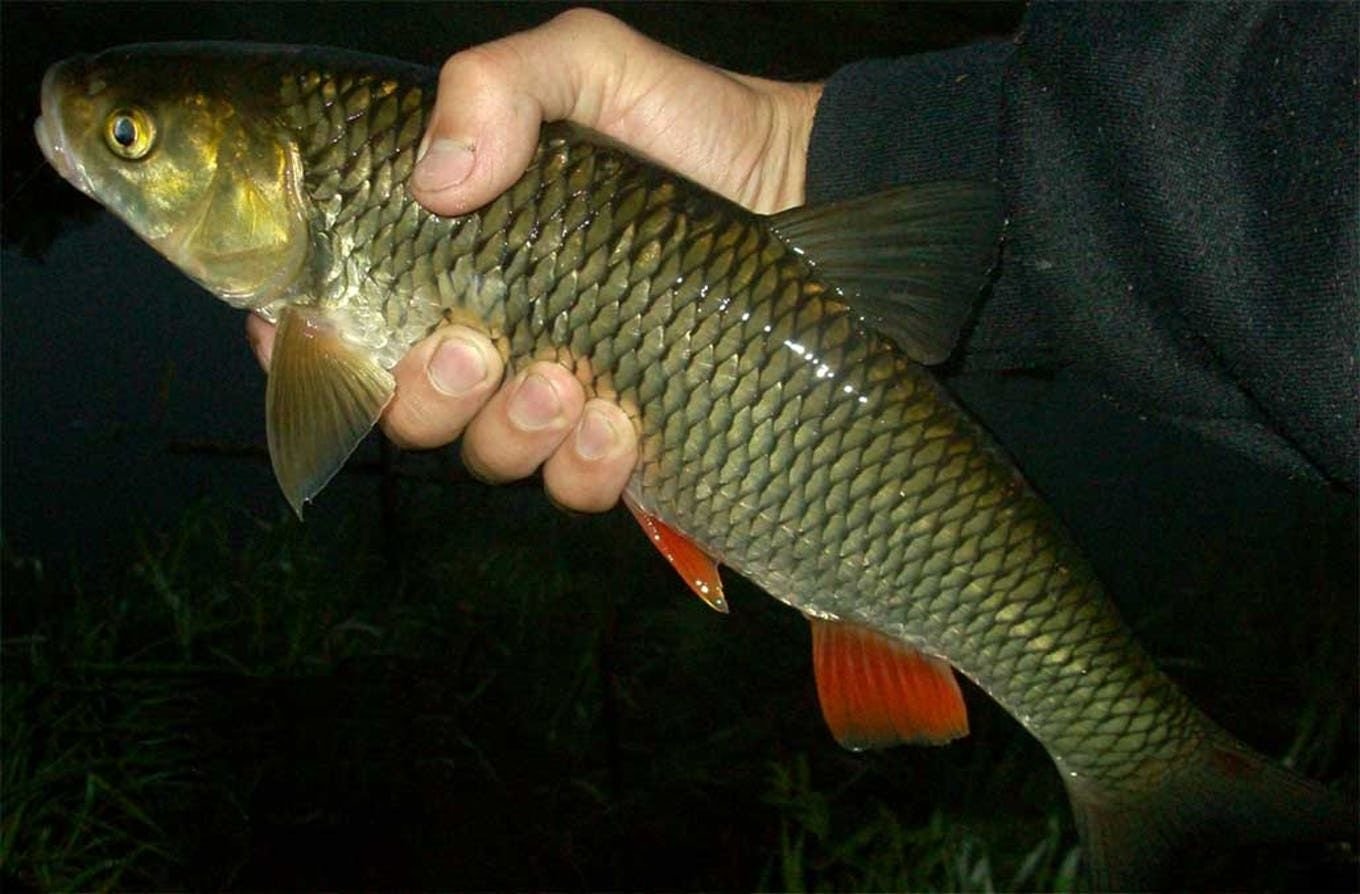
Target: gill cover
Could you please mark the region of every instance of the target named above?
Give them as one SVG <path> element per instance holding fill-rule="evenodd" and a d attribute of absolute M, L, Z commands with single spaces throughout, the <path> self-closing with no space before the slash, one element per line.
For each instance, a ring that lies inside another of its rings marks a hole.
<path fill-rule="evenodd" d="M 200 217 L 188 232 L 176 262 L 210 290 L 236 306 L 258 307 L 268 302 L 292 285 L 303 270 L 309 247 L 309 232 L 300 191 L 301 161 L 294 142 L 275 138 L 235 116 L 223 121 L 215 159 L 214 174 L 202 201 Z"/>

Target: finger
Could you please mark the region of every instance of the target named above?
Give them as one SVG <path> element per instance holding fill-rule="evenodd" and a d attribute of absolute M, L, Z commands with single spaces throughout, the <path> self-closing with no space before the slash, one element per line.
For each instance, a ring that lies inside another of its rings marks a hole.
<path fill-rule="evenodd" d="M 571 10 L 540 27 L 455 54 L 442 67 L 435 107 L 410 182 L 412 195 L 430 210 L 443 215 L 463 214 L 485 204 L 514 184 L 531 161 L 541 121 L 570 117 L 583 123 L 579 105 L 595 98 L 582 85 L 608 83 L 607 70 L 619 62 L 610 37 L 621 30 L 631 34 L 631 29 L 609 16 L 590 10 Z M 593 71 L 588 78 L 581 73 L 587 66 Z"/>
<path fill-rule="evenodd" d="M 543 475 L 546 489 L 551 499 L 563 507 L 582 512 L 599 512 L 607 510 L 619 500 L 638 459 L 636 434 L 631 421 L 617 405 L 601 400 L 592 400 L 586 403 L 579 423 L 543 466 Z"/>
<path fill-rule="evenodd" d="M 396 383 L 396 393 L 380 422 L 388 437 L 400 446 L 408 448 L 432 448 L 455 440 L 495 390 L 504 370 L 501 356 L 487 337 L 465 326 L 455 325 L 443 328 L 415 345 L 392 370 Z"/>
<path fill-rule="evenodd" d="M 585 398 L 581 385 L 569 371 L 556 363 L 538 362 L 517 375 L 492 398 L 467 428 L 462 445 L 463 463 L 477 476 L 493 483 L 526 477 L 547 460 L 577 424 Z"/>
<path fill-rule="evenodd" d="M 248 342 L 262 369 L 268 372 L 272 355 L 272 349 L 275 327 L 255 313 L 249 313 L 246 319 L 246 335 Z"/>

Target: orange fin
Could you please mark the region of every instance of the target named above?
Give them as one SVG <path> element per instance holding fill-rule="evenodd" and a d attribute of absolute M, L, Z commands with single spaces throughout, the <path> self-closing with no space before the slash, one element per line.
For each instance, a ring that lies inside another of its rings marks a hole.
<path fill-rule="evenodd" d="M 728 613 L 728 606 L 725 599 L 716 561 L 684 535 L 676 531 L 660 519 L 642 510 L 631 497 L 625 494 L 624 501 L 650 540 L 695 593 L 708 605 L 719 612 Z"/>
<path fill-rule="evenodd" d="M 814 666 L 819 699 L 825 720 L 840 745 L 855 750 L 905 743 L 941 744 L 968 734 L 967 710 L 951 667 L 946 661 L 923 654 L 907 644 L 860 626 L 808 617 L 812 628 Z"/>

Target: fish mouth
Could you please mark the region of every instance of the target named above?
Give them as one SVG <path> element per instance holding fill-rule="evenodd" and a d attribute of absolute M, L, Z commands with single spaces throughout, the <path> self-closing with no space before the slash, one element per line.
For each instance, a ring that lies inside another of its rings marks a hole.
<path fill-rule="evenodd" d="M 40 95 L 41 114 L 34 123 L 34 135 L 44 157 L 60 175 L 87 196 L 94 198 L 93 186 L 83 166 L 73 158 L 67 147 L 68 143 L 58 111 L 58 82 L 69 61 L 52 65 L 44 75 Z"/>

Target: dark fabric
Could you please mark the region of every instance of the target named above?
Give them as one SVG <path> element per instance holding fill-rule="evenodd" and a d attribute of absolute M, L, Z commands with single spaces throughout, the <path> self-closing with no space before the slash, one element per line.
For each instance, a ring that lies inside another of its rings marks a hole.
<path fill-rule="evenodd" d="M 830 78 L 813 127 L 807 187 L 809 201 L 827 201 L 903 182 L 954 177 L 996 177 L 1005 191 L 1010 222 L 1000 273 L 955 361 L 963 370 L 1080 368 L 1121 404 L 1198 431 L 1276 467 L 1310 469 L 1355 489 L 1357 473 L 1357 288 L 1357 67 L 1360 8 L 1352 4 L 1265 5 L 1035 4 L 1014 42 L 986 42 L 947 52 L 851 65 Z"/>

